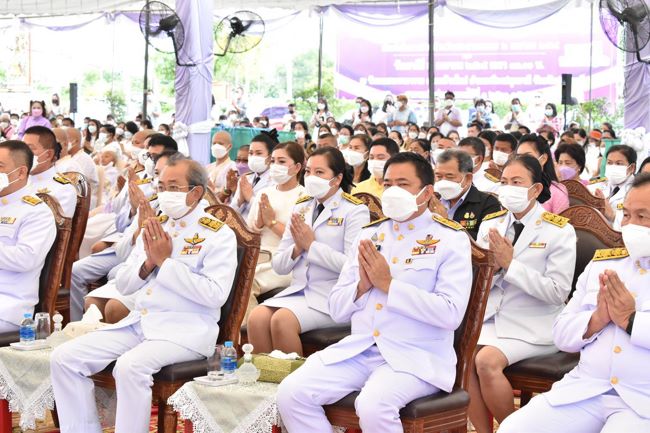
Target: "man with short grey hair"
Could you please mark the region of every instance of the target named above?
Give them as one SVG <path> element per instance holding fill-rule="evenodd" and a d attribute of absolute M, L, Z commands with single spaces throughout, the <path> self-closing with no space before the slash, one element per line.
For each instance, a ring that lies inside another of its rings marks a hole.
<path fill-rule="evenodd" d="M 221 309 L 228 298 L 235 276 L 237 264 L 237 244 L 234 232 L 225 224 L 204 211 L 201 202 L 207 183 L 207 174 L 201 165 L 191 160 L 170 161 L 161 173 L 158 186 L 158 202 L 164 216 L 147 218 L 125 265 L 116 274 L 117 289 L 125 296 L 135 294 L 135 308 L 127 317 L 115 324 L 77 338 L 55 349 L 51 356 L 52 381 L 62 433 L 98 433 L 102 431 L 95 405 L 92 376 L 116 360 L 113 372 L 117 391 L 116 432 L 149 432 L 153 376 L 165 365 L 204 358 L 213 354 L 218 335 Z"/>
<path fill-rule="evenodd" d="M 474 164 L 471 156 L 466 152 L 456 149 L 447 149 L 438 156 L 436 162 L 434 191 L 440 195 L 442 203 L 447 210 L 447 217 L 460 223 L 475 240 L 480 225 L 485 217 L 501 210 L 500 204 L 496 196 L 479 191 L 472 183 L 473 178 Z"/>

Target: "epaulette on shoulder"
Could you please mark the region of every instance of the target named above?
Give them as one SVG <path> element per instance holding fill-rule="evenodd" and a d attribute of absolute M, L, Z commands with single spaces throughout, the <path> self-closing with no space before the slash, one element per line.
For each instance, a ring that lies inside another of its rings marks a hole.
<path fill-rule="evenodd" d="M 360 205 L 364 203 L 364 202 L 351 194 L 347 193 L 343 193 L 342 196 L 343 198 L 349 202 L 350 202 L 355 205 Z"/>
<path fill-rule="evenodd" d="M 595 184 L 598 183 L 606 182 L 607 180 L 607 178 L 605 177 L 597 177 L 599 178 L 594 178 L 589 180 L 589 185 Z"/>
<path fill-rule="evenodd" d="M 463 230 L 463 228 L 460 224 L 455 221 L 445 218 L 439 215 L 434 214 L 432 217 L 433 220 L 447 227 L 457 231 L 462 230 Z"/>
<path fill-rule="evenodd" d="M 158 195 L 156 194 L 154 194 L 148 198 L 149 203 L 150 202 L 154 201 L 158 199 Z"/>
<path fill-rule="evenodd" d="M 202 217 L 198 220 L 200 225 L 209 229 L 216 232 L 217 231 L 221 229 L 224 224 L 223 222 L 217 219 L 215 219 L 207 217 Z"/>
<path fill-rule="evenodd" d="M 298 204 L 306 202 L 311 200 L 314 198 L 311 196 L 306 195 L 298 198 L 295 204 Z"/>
<path fill-rule="evenodd" d="M 592 261 L 602 261 L 606 260 L 624 258 L 630 256 L 626 248 L 612 248 L 610 249 L 600 249 L 596 250 Z"/>
<path fill-rule="evenodd" d="M 42 201 L 42 200 L 36 197 L 29 195 L 27 195 L 22 197 L 22 201 L 32 206 L 35 206 L 43 202 Z"/>
<path fill-rule="evenodd" d="M 508 210 L 504 210 L 506 209 L 492 213 L 489 214 L 484 217 L 482 221 L 486 221 L 505 215 L 508 213 Z"/>
<path fill-rule="evenodd" d="M 484 172 L 484 176 L 489 180 L 495 183 L 501 182 L 500 181 L 500 179 L 486 172 Z"/>
<path fill-rule="evenodd" d="M 367 224 L 363 226 L 362 227 L 362 228 L 366 228 L 374 226 L 379 224 L 390 219 L 391 218 L 386 217 L 382 217 Z"/>
<path fill-rule="evenodd" d="M 551 224 L 555 225 L 559 227 L 563 227 L 567 225 L 569 221 L 569 218 L 563 217 L 559 215 L 551 213 L 552 212 L 544 212 L 542 215 L 542 219 L 547 222 Z"/>
<path fill-rule="evenodd" d="M 145 178 L 136 180 L 135 183 L 138 185 L 142 185 L 147 184 L 152 182 L 152 178 L 148 177 L 150 178 Z"/>
<path fill-rule="evenodd" d="M 64 176 L 60 174 L 58 174 L 53 177 L 54 178 L 52 179 L 61 184 L 69 184 L 71 183 L 69 179 L 68 179 Z"/>

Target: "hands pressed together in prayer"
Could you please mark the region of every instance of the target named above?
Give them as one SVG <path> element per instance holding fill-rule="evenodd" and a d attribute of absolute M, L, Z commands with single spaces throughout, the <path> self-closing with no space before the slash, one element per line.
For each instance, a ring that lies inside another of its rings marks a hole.
<path fill-rule="evenodd" d="M 360 241 L 358 252 L 359 271 L 360 279 L 357 288 L 357 297 L 360 297 L 374 287 L 386 293 L 388 293 L 392 278 L 389 265 L 384 257 L 376 248 L 372 241 L 366 239 Z"/>
<path fill-rule="evenodd" d="M 634 296 L 628 290 L 615 271 L 611 270 L 605 270 L 599 277 L 600 286 L 597 298 L 597 307 L 592 316 L 585 337 L 587 338 L 606 327 L 611 322 L 625 330 L 629 323 L 629 319 L 632 313 L 636 312 L 636 305 Z"/>

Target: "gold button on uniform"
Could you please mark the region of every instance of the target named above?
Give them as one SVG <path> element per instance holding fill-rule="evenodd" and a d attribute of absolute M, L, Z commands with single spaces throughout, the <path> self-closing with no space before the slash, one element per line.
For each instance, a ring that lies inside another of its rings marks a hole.
<path fill-rule="evenodd" d="M 181 227 L 184 228 L 188 225 L 187 224 L 185 221 L 181 221 L 180 224 Z"/>
<path fill-rule="evenodd" d="M 382 310 L 383 306 L 382 304 L 378 303 L 376 305 L 376 310 Z"/>
<path fill-rule="evenodd" d="M 8 199 L 4 198 L 2 200 L 2 204 L 4 205 L 8 204 Z"/>
<path fill-rule="evenodd" d="M 380 334 L 381 333 L 377 330 L 376 329 L 373 333 L 374 338 L 375 337 L 378 337 Z"/>
<path fill-rule="evenodd" d="M 176 225 L 175 221 L 172 221 L 171 224 L 172 227 L 175 227 L 175 223 Z"/>
<path fill-rule="evenodd" d="M 612 377 L 610 381 L 611 384 L 616 385 L 618 382 L 618 378 L 616 377 Z"/>
<path fill-rule="evenodd" d="M 615 346 L 613 350 L 615 354 L 616 353 L 620 353 L 622 350 L 620 346 Z"/>
<path fill-rule="evenodd" d="M 149 288 L 146 290 L 146 294 L 149 295 L 153 294 L 152 293 L 152 289 L 150 288 Z"/>
<path fill-rule="evenodd" d="M 148 312 L 146 308 L 141 310 L 141 315 L 143 316 L 147 315 Z"/>
<path fill-rule="evenodd" d="M 394 264 L 397 264 L 398 262 L 398 258 L 394 257 L 392 260 L 393 265 Z"/>
<path fill-rule="evenodd" d="M 400 234 L 397 238 L 398 241 L 400 241 L 404 239 L 404 236 Z"/>
<path fill-rule="evenodd" d="M 408 227 L 409 230 L 414 230 L 415 227 L 414 224 L 409 224 Z"/>

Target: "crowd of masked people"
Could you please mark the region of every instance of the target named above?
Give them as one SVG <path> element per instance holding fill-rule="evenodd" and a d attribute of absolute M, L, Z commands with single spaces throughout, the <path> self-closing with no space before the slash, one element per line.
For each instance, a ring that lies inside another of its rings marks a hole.
<path fill-rule="evenodd" d="M 501 131 L 489 124 L 483 99 L 466 126 L 460 120 L 453 92 L 447 92 L 433 125 L 419 126 L 404 94 L 384 102 L 382 119 L 363 97 L 352 120 L 338 123 L 322 98 L 310 123 L 300 120 L 291 106 L 286 122 L 296 140 L 279 143 L 275 131 L 265 131 L 236 149 L 228 131 L 214 133 L 210 147 L 214 162 L 204 166 L 180 152 L 167 124 L 154 131 L 148 122 L 85 119 L 83 126 L 60 114 L 50 119 L 43 101 L 30 101 L 30 111 L 21 119 L 2 114 L 0 124 L 0 245 L 0 333 L 17 332 L 24 313 L 33 313 L 38 300 L 39 275 L 57 232 L 51 211 L 36 194 L 47 193 L 59 202 L 64 216 L 74 217 L 78 192 L 65 173 L 80 172 L 91 186 L 92 198 L 87 228 L 71 277 L 70 319 L 77 322 L 93 304 L 110 325 L 57 346 L 51 357 L 51 378 L 62 432 L 101 432 L 90 377 L 114 361 L 117 392 L 116 432 L 148 432 L 153 375 L 166 365 L 209 357 L 214 350 L 221 308 L 227 300 L 237 271 L 237 242 L 233 229 L 206 211 L 209 197 L 233 208 L 261 239 L 261 248 L 245 319 L 247 337 L 259 354 L 278 350 L 303 354 L 301 334 L 349 322 L 352 334 L 314 354 L 278 386 L 277 405 L 288 432 L 332 432 L 322 407 L 360 390 L 354 406 L 364 432 L 403 432 L 399 410 L 417 398 L 451 390 L 456 378 L 455 332 L 466 314 L 472 283 L 471 243 L 494 252 L 494 274 L 470 378 L 469 418 L 478 433 L 493 432 L 492 416 L 500 423 L 499 432 L 591 432 L 650 431 L 650 378 L 644 367 L 650 359 L 650 169 L 648 156 L 624 144 L 606 145 L 616 134 L 609 123 L 588 131 L 574 124 L 565 131 L 551 118 L 530 129 L 515 97 L 511 116 Z M 605 203 L 602 217 L 621 235 L 626 248 L 598 250 L 573 287 L 577 238 L 570 220 L 560 214 L 570 206 L 568 180 L 577 181 Z M 580 363 L 550 390 L 515 412 L 513 389 L 503 371 L 512 363 L 560 351 L 580 352 Z M 375 220 L 359 193 L 371 194 L 381 203 L 382 217 Z M 102 278 L 106 284 L 89 291 Z"/>

